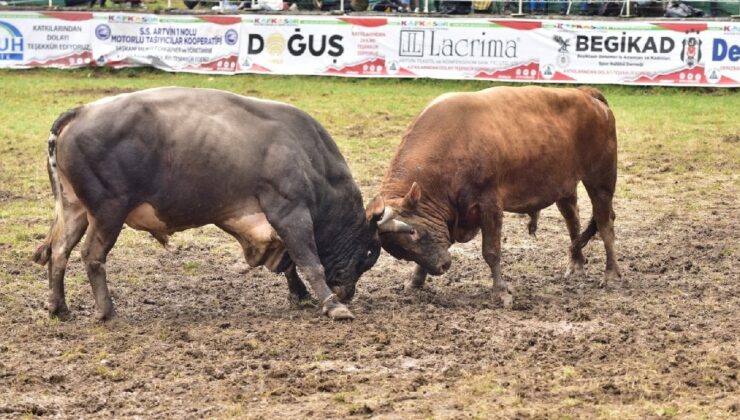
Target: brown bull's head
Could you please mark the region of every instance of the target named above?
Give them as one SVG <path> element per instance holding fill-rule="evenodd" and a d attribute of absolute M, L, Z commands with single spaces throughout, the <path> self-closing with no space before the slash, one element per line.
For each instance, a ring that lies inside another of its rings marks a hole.
<path fill-rule="evenodd" d="M 421 197 L 421 189 L 418 184 L 414 182 L 409 191 L 402 199 L 387 200 L 383 216 L 378 223 L 378 229 L 382 246 L 386 251 L 396 258 L 416 262 L 430 274 L 435 275 L 443 274 L 450 266 L 451 258 L 448 249 L 451 244 L 446 225 L 424 214 L 419 204 Z"/>

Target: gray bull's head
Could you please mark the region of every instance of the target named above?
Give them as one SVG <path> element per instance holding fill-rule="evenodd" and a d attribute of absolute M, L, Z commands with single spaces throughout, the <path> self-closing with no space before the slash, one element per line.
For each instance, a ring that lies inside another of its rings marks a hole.
<path fill-rule="evenodd" d="M 435 220 L 425 214 L 420 202 L 421 196 L 421 189 L 418 184 L 414 182 L 409 191 L 402 199 L 387 199 L 384 213 L 378 224 L 382 247 L 395 258 L 416 262 L 430 274 L 435 275 L 443 274 L 450 267 L 451 259 L 448 249 L 451 244 L 448 229 L 444 222 Z"/>

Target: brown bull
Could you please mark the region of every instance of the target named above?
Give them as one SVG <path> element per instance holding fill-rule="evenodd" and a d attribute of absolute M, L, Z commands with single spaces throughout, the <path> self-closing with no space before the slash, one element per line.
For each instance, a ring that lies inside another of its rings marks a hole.
<path fill-rule="evenodd" d="M 385 218 L 405 227 L 381 235 L 382 247 L 396 258 L 413 261 L 418 264 L 408 287 L 422 288 L 427 274 L 440 275 L 452 264 L 448 249 L 454 242 L 468 242 L 481 230 L 483 255 L 492 272 L 494 288 L 506 308 L 512 305 L 511 291 L 500 271 L 502 217 L 504 211 L 533 215 L 529 230 L 533 232 L 538 211 L 555 203 L 565 219 L 571 240 L 570 265 L 566 275 L 583 273 L 584 257 L 581 250 L 598 229 L 606 250 L 606 271 L 603 283 L 620 275 L 615 256 L 612 201 L 617 177 L 617 143 L 614 116 L 602 94 L 592 88 L 497 87 L 473 93 L 451 93 L 440 96 L 417 116 L 408 129 L 386 175 L 381 192 L 386 204 Z M 587 229 L 580 235 L 576 188 L 579 181 L 583 182 L 592 203 L 593 215 Z"/>

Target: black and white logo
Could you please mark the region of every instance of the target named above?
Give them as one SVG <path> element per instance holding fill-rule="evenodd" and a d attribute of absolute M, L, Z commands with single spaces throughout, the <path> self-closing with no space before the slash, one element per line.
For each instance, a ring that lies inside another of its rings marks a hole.
<path fill-rule="evenodd" d="M 406 57 L 422 57 L 424 54 L 424 44 L 425 32 L 421 30 L 402 30 L 400 34 L 399 56 Z"/>

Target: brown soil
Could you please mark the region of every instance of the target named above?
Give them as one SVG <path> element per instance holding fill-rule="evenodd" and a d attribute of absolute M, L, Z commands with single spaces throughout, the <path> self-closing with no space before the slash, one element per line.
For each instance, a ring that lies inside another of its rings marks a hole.
<path fill-rule="evenodd" d="M 108 273 L 119 319 L 103 326 L 92 321 L 93 300 L 76 250 L 67 274 L 67 298 L 75 318 L 65 323 L 48 320 L 45 311 L 45 269 L 28 263 L 22 254 L 2 268 L 18 280 L 0 298 L 0 417 L 29 414 L 68 417 L 238 417 L 287 418 L 369 416 L 390 418 L 533 417 L 645 417 L 668 416 L 726 418 L 740 415 L 740 338 L 737 199 L 733 194 L 710 197 L 698 217 L 674 213 L 650 202 L 616 199 L 618 251 L 624 279 L 603 289 L 596 286 L 605 264 L 602 243 L 595 239 L 587 248 L 587 279 L 564 279 L 567 238 L 564 224 L 554 207 L 543 212 L 537 240 L 526 236 L 526 218 L 510 215 L 505 218 L 503 271 L 515 288 L 515 310 L 505 310 L 491 298 L 489 271 L 479 254 L 480 240 L 453 247 L 454 264 L 448 274 L 431 279 L 430 290 L 405 294 L 400 286 L 413 268 L 384 254 L 375 268 L 362 277 L 352 308 L 358 319 L 348 323 L 331 322 L 314 308 L 290 308 L 284 278 L 261 269 L 249 269 L 239 259 L 237 245 L 213 227 L 177 234 L 169 251 L 158 247 L 147 235 L 127 229 L 109 258 Z M 582 216 L 590 215 L 587 200 L 581 199 Z"/>

